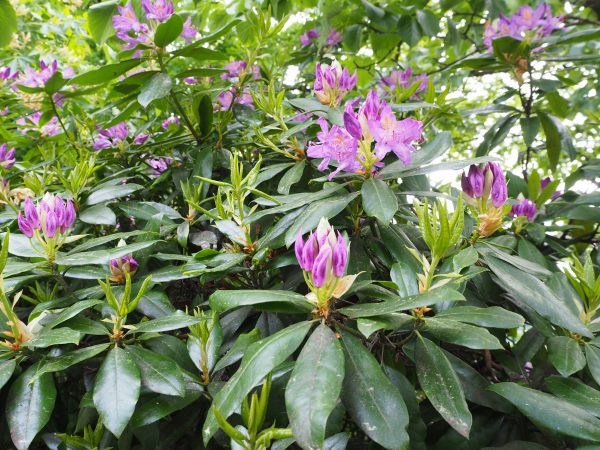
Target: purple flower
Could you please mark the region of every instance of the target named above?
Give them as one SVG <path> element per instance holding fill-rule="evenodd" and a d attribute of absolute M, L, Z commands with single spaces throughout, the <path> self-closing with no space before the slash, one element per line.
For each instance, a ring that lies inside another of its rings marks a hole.
<path fill-rule="evenodd" d="M 141 0 L 142 6 L 146 14 L 146 18 L 149 20 L 156 20 L 159 22 L 163 22 L 167 20 L 172 16 L 174 12 L 174 8 L 173 4 L 171 0 Z"/>
<path fill-rule="evenodd" d="M 300 36 L 300 41 L 303 46 L 308 46 L 313 42 L 317 40 L 320 35 L 317 29 L 315 28 L 309 30 L 305 33 Z"/>
<path fill-rule="evenodd" d="M 187 77 L 183 78 L 183 82 L 188 85 L 193 85 L 198 83 L 198 79 L 197 78 L 192 76 L 193 77 Z"/>
<path fill-rule="evenodd" d="M 42 199 L 35 206 L 29 197 L 24 202 L 24 211 L 18 215 L 18 225 L 23 234 L 30 238 L 36 233 L 43 234 L 46 238 L 50 239 L 54 238 L 57 234 L 65 235 L 72 226 L 75 220 L 75 211 L 73 203 L 70 199 L 65 202 L 57 195 L 46 193 Z"/>
<path fill-rule="evenodd" d="M 167 170 L 169 166 L 173 161 L 173 159 L 169 157 L 161 157 L 157 158 L 151 158 L 146 160 L 146 163 L 150 166 L 152 175 L 157 176 L 161 175 L 165 171 Z"/>
<path fill-rule="evenodd" d="M 9 144 L 5 143 L 0 146 L 0 166 L 8 169 L 12 167 L 16 161 L 15 156 L 16 151 L 14 147 L 9 150 L 7 145 Z"/>
<path fill-rule="evenodd" d="M 510 217 L 526 217 L 529 222 L 531 222 L 534 220 L 537 210 L 535 203 L 527 199 L 522 199 L 519 203 L 512 206 L 510 213 L 509 212 Z"/>
<path fill-rule="evenodd" d="M 185 39 L 188 44 L 192 42 L 192 41 L 196 36 L 198 32 L 196 28 L 192 25 L 191 17 L 189 16 L 188 16 L 185 21 L 183 25 L 183 29 L 181 33 L 181 36 Z"/>
<path fill-rule="evenodd" d="M 8 67 L 2 67 L 4 68 L 0 68 L 0 79 L 5 80 L 13 80 L 19 77 L 19 72 L 17 71 L 11 73 L 11 69 Z"/>
<path fill-rule="evenodd" d="M 495 27 L 490 23 L 486 25 L 483 42 L 490 52 L 493 48 L 492 44 L 493 40 L 500 37 L 509 36 L 517 40 L 532 39 L 538 39 L 549 35 L 561 26 L 562 22 L 562 18 L 553 16 L 549 7 L 546 3 L 542 3 L 535 9 L 528 5 L 523 6 L 519 8 L 518 12 L 509 18 L 501 15 Z"/>
<path fill-rule="evenodd" d="M 497 208 L 501 207 L 506 201 L 508 196 L 505 176 L 500 165 L 499 164 L 490 162 L 486 166 L 484 180 L 484 196 L 486 193 L 486 185 L 490 179 L 492 180 L 491 189 L 492 204 Z"/>
<path fill-rule="evenodd" d="M 149 137 L 149 134 L 139 134 L 134 138 L 133 143 L 137 145 L 140 145 L 146 142 L 146 141 Z"/>
<path fill-rule="evenodd" d="M 338 237 L 337 241 L 333 249 L 332 259 L 332 263 L 334 276 L 338 277 L 342 277 L 346 269 L 348 256 L 347 247 L 346 243 L 342 236 L 338 231 L 337 237 Z"/>
<path fill-rule="evenodd" d="M 429 80 L 426 74 L 422 74 L 414 76 L 410 67 L 404 71 L 396 70 L 391 72 L 390 75 L 381 79 L 381 83 L 392 90 L 394 90 L 398 88 L 409 89 L 415 85 L 413 84 L 419 83 L 414 94 L 410 97 L 413 99 L 418 98 L 419 94 L 427 89 Z"/>
<path fill-rule="evenodd" d="M 342 42 L 343 38 L 342 34 L 339 32 L 334 28 L 333 27 L 328 35 L 326 42 L 326 45 L 331 47 L 336 46 Z"/>
<path fill-rule="evenodd" d="M 50 65 L 41 60 L 39 62 L 39 70 L 31 67 L 26 68 L 24 73 L 19 77 L 15 84 L 17 85 L 21 85 L 32 88 L 37 88 L 44 87 L 50 78 L 57 72 L 58 64 L 55 59 Z"/>
<path fill-rule="evenodd" d="M 221 79 L 225 80 L 226 79 L 238 79 L 245 70 L 247 66 L 246 62 L 242 60 L 237 60 L 235 61 L 231 61 L 223 67 L 229 72 L 221 74 Z"/>
<path fill-rule="evenodd" d="M 47 122 L 40 126 L 40 121 L 42 113 L 39 111 L 32 114 L 20 118 L 15 121 L 16 124 L 22 127 L 19 131 L 23 134 L 27 134 L 32 131 L 38 131 L 42 137 L 47 137 L 56 135 L 59 130 L 58 119 L 55 115 Z"/>
<path fill-rule="evenodd" d="M 343 115 L 344 125 L 347 132 L 353 137 L 359 141 L 362 137 L 362 128 L 359 119 L 355 113 L 351 103 L 348 103 Z"/>
<path fill-rule="evenodd" d="M 171 116 L 164 120 L 161 125 L 164 130 L 169 129 L 171 125 L 175 125 L 178 126 L 180 125 L 180 121 L 178 117 L 176 116 Z"/>
<path fill-rule="evenodd" d="M 406 165 L 410 164 L 412 154 L 415 150 L 413 142 L 422 139 L 422 122 L 411 118 L 408 118 L 398 121 L 390 106 L 383 101 L 379 119 L 372 119 L 368 121 L 369 128 L 376 142 L 375 147 L 375 153 L 378 159 L 382 160 L 388 152 L 393 151 L 400 160 Z"/>
<path fill-rule="evenodd" d="M 480 198 L 483 192 L 484 178 L 483 170 L 477 165 L 471 165 L 467 177 L 463 172 L 461 179 L 461 184 L 463 192 L 467 195 L 474 198 Z"/>
<path fill-rule="evenodd" d="M 95 138 L 93 146 L 94 149 L 97 150 L 114 147 L 125 141 L 128 135 L 129 130 L 127 125 L 125 122 L 121 122 L 111 127 L 106 129 L 101 129 L 98 125 L 97 127 L 99 135 Z"/>
<path fill-rule="evenodd" d="M 131 31 L 136 32 L 134 33 L 148 32 L 148 26 L 139 22 L 132 5 L 130 2 L 127 6 L 118 6 L 118 10 L 119 14 L 112 17 L 112 21 L 114 29 L 119 32 L 129 33 Z"/>
<path fill-rule="evenodd" d="M 325 247 L 322 249 L 320 249 L 318 254 L 316 258 L 311 272 L 313 284 L 316 288 L 320 288 L 324 285 L 326 280 L 327 280 L 328 270 L 331 266 L 331 255 L 332 251 L 329 247 Z"/>
<path fill-rule="evenodd" d="M 130 255 L 125 255 L 118 258 L 112 259 L 110 261 L 109 267 L 111 274 L 110 281 L 117 283 L 121 283 L 125 282 L 126 274 L 128 274 L 132 277 L 136 272 L 140 264 Z"/>
<path fill-rule="evenodd" d="M 321 130 L 317 135 L 319 142 L 315 143 L 310 143 L 307 150 L 307 155 L 312 158 L 323 158 L 318 167 L 320 171 L 324 170 L 332 160 L 337 162 L 338 165 L 335 171 L 328 176 L 330 180 L 341 171 L 351 172 L 355 172 L 362 167 L 357 160 L 357 139 L 352 136 L 346 130 L 335 125 L 330 129 L 325 119 L 321 118 L 318 120 Z"/>
<path fill-rule="evenodd" d="M 252 97 L 249 92 L 247 88 L 243 90 L 241 95 L 238 95 L 235 88 L 232 88 L 228 90 L 221 92 L 217 97 L 217 101 L 215 105 L 215 111 L 228 111 L 231 107 L 232 103 L 242 104 L 254 110 L 254 103 Z"/>
<path fill-rule="evenodd" d="M 357 80 L 357 74 L 356 72 L 351 76 L 346 68 L 342 68 L 336 60 L 331 66 L 318 64 L 317 63 L 314 87 L 315 94 L 320 102 L 327 105 L 332 106 L 338 105 L 345 93 L 351 90 L 355 87 Z"/>

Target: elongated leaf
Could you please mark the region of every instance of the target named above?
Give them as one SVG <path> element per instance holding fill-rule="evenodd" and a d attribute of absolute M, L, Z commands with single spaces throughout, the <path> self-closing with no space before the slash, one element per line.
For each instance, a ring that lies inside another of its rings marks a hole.
<path fill-rule="evenodd" d="M 535 277 L 501 260 L 491 256 L 486 256 L 485 260 L 488 266 L 497 277 L 500 285 L 512 296 L 533 308 L 538 313 L 555 324 L 577 333 L 590 337 L 591 333 L 574 313 L 559 299 L 554 294 L 545 284 Z"/>
<path fill-rule="evenodd" d="M 360 427 L 366 435 L 382 446 L 389 449 L 404 449 L 408 447 L 409 439 L 406 429 L 409 422 L 408 412 L 400 391 L 394 386 L 385 374 L 374 357 L 363 345 L 360 340 L 347 333 L 343 333 L 341 342 L 344 351 L 346 375 L 343 382 L 342 401 L 356 425 Z"/>
<path fill-rule="evenodd" d="M 418 288 L 416 272 L 407 264 L 401 261 L 393 264 L 390 270 L 390 278 L 395 283 L 398 288 L 398 293 L 401 298 L 408 297 L 414 295 L 418 295 Z"/>
<path fill-rule="evenodd" d="M 25 342 L 23 345 L 28 347 L 37 348 L 46 348 L 54 345 L 73 344 L 78 344 L 81 338 L 81 333 L 72 329 L 61 327 L 62 328 L 48 329 L 43 329 L 39 334 L 29 341 Z"/>
<path fill-rule="evenodd" d="M 249 347 L 251 345 L 259 340 L 260 340 L 260 331 L 256 328 L 251 331 L 252 332 L 240 334 L 237 338 L 233 345 L 229 350 L 217 363 L 214 368 L 216 372 L 226 367 L 235 363 L 241 359 Z"/>
<path fill-rule="evenodd" d="M 182 397 L 185 393 L 185 387 L 183 375 L 178 365 L 173 363 L 171 359 L 141 347 L 136 347 L 130 346 L 126 350 L 132 356 L 140 371 L 142 386 L 154 392 L 161 394 Z"/>
<path fill-rule="evenodd" d="M 147 82 L 142 86 L 141 91 L 137 98 L 141 106 L 145 108 L 154 100 L 163 98 L 170 94 L 172 86 L 172 80 L 167 74 L 161 73 L 157 73 Z"/>
<path fill-rule="evenodd" d="M 203 317 L 190 316 L 180 312 L 174 314 L 143 322 L 133 325 L 134 331 L 138 333 L 147 332 L 164 332 L 187 327 L 198 323 L 206 319 Z"/>
<path fill-rule="evenodd" d="M 0 47 L 4 47 L 10 43 L 14 32 L 17 31 L 17 18 L 16 13 L 10 1 L 8 0 L 0 0 Z"/>
<path fill-rule="evenodd" d="M 363 183 L 361 191 L 363 209 L 369 217 L 374 217 L 385 224 L 389 223 L 398 209 L 398 204 L 396 196 L 385 181 L 373 178 L 370 178 Z"/>
<path fill-rule="evenodd" d="M 263 340 L 257 342 L 250 347 L 243 359 L 240 367 L 230 380 L 214 397 L 213 406 L 209 412 L 203 427 L 203 438 L 206 444 L 218 429 L 217 421 L 212 409 L 216 407 L 224 418 L 229 417 L 241 404 L 245 396 L 257 385 L 276 367 L 284 361 L 296 350 L 303 340 L 312 324 L 311 322 L 301 322 L 284 329 Z"/>
<path fill-rule="evenodd" d="M 442 311 L 436 314 L 436 318 L 447 318 L 456 321 L 474 324 L 484 327 L 497 328 L 516 328 L 524 325 L 524 318 L 518 314 L 506 310 L 497 306 L 482 308 L 471 306 L 456 306 L 446 310 Z"/>
<path fill-rule="evenodd" d="M 472 417 L 466 402 L 463 390 L 457 376 L 448 360 L 441 349 L 431 341 L 419 335 L 415 347 L 415 361 L 419 382 L 428 399 L 434 407 L 446 421 L 451 426 L 461 435 L 468 439 L 472 421 Z"/>
<path fill-rule="evenodd" d="M 341 389 L 344 376 L 344 355 L 335 334 L 325 324 L 321 324 L 311 335 L 302 350 L 296 362 L 285 392 L 286 408 L 296 442 L 304 449 L 322 448 L 325 436 L 325 429 L 328 417 L 336 406 Z"/>
<path fill-rule="evenodd" d="M 580 345 L 572 338 L 565 336 L 556 336 L 551 338 L 547 341 L 548 349 L 548 359 L 561 375 L 567 377 L 584 368 L 586 364 L 586 359 Z"/>
<path fill-rule="evenodd" d="M 305 297 L 292 291 L 262 290 L 219 290 L 212 294 L 209 299 L 210 306 L 214 311 L 224 312 L 237 307 L 252 305 L 272 311 L 309 313 L 313 308 Z"/>
<path fill-rule="evenodd" d="M 86 209 L 79 214 L 79 219 L 84 222 L 89 224 L 98 225 L 116 225 L 116 216 L 114 212 L 109 208 L 105 205 L 99 204 Z"/>
<path fill-rule="evenodd" d="M 127 72 L 142 63 L 142 59 L 132 59 L 113 64 L 104 65 L 98 69 L 94 69 L 90 71 L 76 76 L 69 80 L 69 84 L 74 84 L 82 86 L 100 84 L 114 79 Z"/>
<path fill-rule="evenodd" d="M 588 367 L 592 376 L 596 382 L 600 384 L 600 348 L 596 347 L 596 346 L 588 343 L 585 347 L 585 353 Z"/>
<path fill-rule="evenodd" d="M 6 401 L 6 416 L 12 440 L 17 450 L 26 450 L 36 436 L 43 428 L 49 420 L 53 411 L 56 398 L 56 388 L 51 374 L 46 374 L 33 380 L 38 365 L 33 365 L 18 378 L 12 385 Z"/>
<path fill-rule="evenodd" d="M 593 388 L 574 378 L 565 378 L 557 376 L 550 376 L 544 380 L 546 385 L 551 393 L 576 405 L 597 417 L 600 417 L 600 391 Z"/>
<path fill-rule="evenodd" d="M 16 361 L 13 359 L 6 360 L 0 361 L 0 390 L 6 384 L 11 377 L 16 367 Z"/>
<path fill-rule="evenodd" d="M 93 392 L 93 402 L 106 428 L 117 437 L 121 436 L 133 413 L 140 394 L 141 380 L 140 371 L 131 356 L 123 349 L 115 347 L 108 353 L 97 374 Z"/>
<path fill-rule="evenodd" d="M 92 5 L 89 7 L 87 21 L 91 36 L 97 43 L 102 44 L 114 31 L 112 24 L 112 16 L 114 16 L 117 11 L 118 0 L 110 0 L 104 2 Z"/>
<path fill-rule="evenodd" d="M 71 351 L 54 358 L 50 358 L 44 361 L 36 372 L 34 376 L 39 377 L 44 374 L 54 372 L 63 371 L 74 365 L 94 357 L 106 350 L 109 346 L 109 344 L 100 344 Z"/>
<path fill-rule="evenodd" d="M 95 306 L 99 304 L 104 303 L 100 300 L 83 300 L 85 301 L 80 301 L 74 304 L 62 311 L 48 323 L 45 326 L 45 328 L 53 328 L 62 323 L 74 317 L 84 310 Z"/>
<path fill-rule="evenodd" d="M 596 442 L 600 442 L 600 420 L 581 408 L 567 401 L 555 397 L 551 395 L 510 382 L 504 382 L 490 386 L 489 389 L 505 398 L 513 404 L 526 416 L 535 423 L 556 432 L 580 439 L 590 440 Z"/>
<path fill-rule="evenodd" d="M 168 20 L 160 24 L 157 28 L 154 35 L 154 41 L 157 46 L 163 48 L 165 47 L 179 37 L 183 29 L 183 21 L 179 15 L 173 14 Z"/>
<path fill-rule="evenodd" d="M 459 301 L 464 300 L 464 296 L 459 292 L 449 288 L 442 287 L 434 289 L 422 294 L 418 294 L 403 298 L 398 297 L 397 300 L 388 300 L 377 303 L 360 304 L 340 309 L 339 312 L 351 318 L 379 316 L 399 311 L 417 308 L 447 301 Z"/>
<path fill-rule="evenodd" d="M 86 204 L 91 205 L 95 205 L 110 200 L 127 196 L 134 192 L 141 190 L 143 186 L 133 183 L 127 183 L 129 184 L 111 185 L 105 186 L 92 192 L 87 199 Z"/>
<path fill-rule="evenodd" d="M 460 322 L 444 318 L 428 318 L 424 320 L 426 324 L 425 330 L 433 335 L 440 340 L 474 349 L 503 349 L 503 347 L 496 337 L 484 328 L 465 324 Z"/>

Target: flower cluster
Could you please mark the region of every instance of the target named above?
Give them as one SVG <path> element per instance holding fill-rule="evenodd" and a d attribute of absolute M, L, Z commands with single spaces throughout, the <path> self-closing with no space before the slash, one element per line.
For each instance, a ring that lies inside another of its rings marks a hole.
<path fill-rule="evenodd" d="M 357 80 L 357 74 L 356 72 L 351 76 L 346 68 L 342 68 L 336 60 L 332 65 L 325 65 L 317 64 L 314 86 L 315 95 L 322 104 L 333 106 L 337 106 L 340 102 L 346 92 L 350 91 L 355 87 Z"/>
<path fill-rule="evenodd" d="M 161 127 L 166 130 L 170 128 L 172 125 L 177 127 L 180 125 L 180 121 L 179 117 L 173 115 L 171 116 L 170 116 L 162 122 Z"/>
<path fill-rule="evenodd" d="M 243 75 L 247 74 L 248 70 L 248 65 L 246 61 L 240 60 L 234 60 L 225 65 L 224 68 L 228 72 L 221 74 L 221 80 L 229 80 L 233 82 L 237 82 Z M 251 69 L 252 73 L 252 79 L 258 80 L 261 78 L 260 69 L 259 65 L 254 64 Z"/>
<path fill-rule="evenodd" d="M 462 174 L 461 183 L 463 194 L 467 202 L 475 211 L 479 223 L 478 236 L 485 237 L 492 235 L 501 225 L 505 212 L 505 206 L 508 196 L 507 183 L 500 164 L 489 162 L 483 168 L 478 165 L 471 165 L 467 175 Z"/>
<path fill-rule="evenodd" d="M 126 140 L 129 132 L 129 128 L 125 122 L 121 122 L 111 127 L 106 129 L 97 128 L 99 135 L 95 138 L 93 146 L 94 150 L 98 150 L 115 147 Z"/>
<path fill-rule="evenodd" d="M 508 36 L 521 41 L 526 39 L 541 38 L 549 35 L 555 30 L 559 28 L 562 22 L 562 18 L 553 16 L 550 8 L 546 3 L 542 3 L 535 9 L 528 5 L 520 7 L 517 13 L 508 18 L 504 16 L 501 16 L 495 27 L 490 23 L 486 25 L 483 42 L 486 47 L 491 51 L 493 40 L 502 37 Z"/>
<path fill-rule="evenodd" d="M 217 97 L 217 101 L 214 107 L 215 111 L 226 111 L 230 109 L 233 103 L 247 106 L 254 110 L 254 103 L 249 90 L 245 87 L 240 91 L 237 87 L 232 87 L 220 93 Z M 228 63 L 224 67 L 228 72 L 221 74 L 221 79 L 236 83 L 250 71 L 247 62 L 240 60 L 236 60 Z M 253 65 L 251 71 L 253 80 L 260 80 L 261 76 L 259 65 Z"/>
<path fill-rule="evenodd" d="M 173 161 L 173 159 L 169 157 L 160 157 L 158 158 L 151 158 L 146 160 L 146 163 L 150 166 L 152 175 L 157 176 L 161 175 L 165 171 L 166 171 Z"/>
<path fill-rule="evenodd" d="M 383 77 L 381 80 L 381 84 L 393 91 L 401 88 L 405 90 L 412 88 L 415 84 L 419 83 L 414 93 L 411 97 L 411 99 L 415 99 L 419 97 L 419 94 L 426 90 L 428 85 L 429 80 L 426 74 L 413 75 L 412 69 L 410 67 L 403 71 L 399 70 L 392 71 L 389 76 Z"/>
<path fill-rule="evenodd" d="M 317 136 L 320 142 L 310 143 L 307 151 L 308 157 L 323 158 L 318 170 L 324 170 L 333 159 L 338 165 L 336 170 L 329 176 L 330 180 L 341 171 L 370 174 L 374 173 L 375 168 L 383 166 L 382 161 L 389 152 L 393 152 L 405 165 L 410 164 L 412 154 L 415 150 L 413 143 L 422 139 L 422 122 L 411 118 L 398 120 L 388 103 L 381 100 L 376 91 L 372 89 L 360 109 L 355 113 L 353 101 L 347 104 L 344 114 L 344 128 L 334 125 L 330 130 L 327 123 L 323 118 L 319 119 L 321 130 Z"/>
<path fill-rule="evenodd" d="M 136 272 L 139 266 L 138 262 L 130 255 L 124 255 L 124 256 L 110 260 L 109 268 L 111 273 L 110 281 L 120 284 L 125 282 L 126 274 L 132 277 Z"/>
<path fill-rule="evenodd" d="M 303 46 L 306 47 L 317 41 L 320 36 L 319 31 L 315 28 L 309 30 L 300 36 L 300 41 Z M 327 37 L 325 45 L 328 47 L 333 47 L 338 45 L 342 42 L 343 38 L 342 34 L 334 28 L 332 28 L 329 33 Z"/>
<path fill-rule="evenodd" d="M 5 143 L 0 146 L 0 167 L 7 169 L 11 168 L 15 164 L 16 160 L 15 155 L 16 151 L 14 147 L 8 150 L 8 145 L 9 144 Z"/>
<path fill-rule="evenodd" d="M 317 308 L 319 315 L 327 317 L 329 313 L 329 302 L 331 298 L 338 298 L 345 293 L 357 276 L 344 276 L 348 261 L 348 247 L 346 241 L 339 232 L 335 232 L 326 219 L 322 218 L 315 232 L 310 234 L 305 242 L 302 235 L 299 231 L 295 244 L 295 255 L 302 270 L 307 284 L 311 292 L 307 297 Z"/>
<path fill-rule="evenodd" d="M 0 68 L 0 79 L 3 80 L 14 80 L 18 78 L 19 76 L 19 72 L 17 71 L 13 72 L 11 71 L 10 67 L 4 67 Z"/>
<path fill-rule="evenodd" d="M 27 116 L 21 117 L 14 122 L 21 127 L 19 130 L 21 134 L 27 134 L 32 131 L 38 131 L 42 137 L 47 137 L 56 135 L 59 131 L 58 117 L 54 116 L 44 123 L 40 123 L 42 115 L 42 111 L 37 111 Z"/>
<path fill-rule="evenodd" d="M 46 193 L 42 199 L 35 206 L 29 197 L 25 200 L 23 213 L 19 212 L 18 217 L 18 226 L 22 233 L 30 239 L 35 236 L 41 238 L 42 234 L 47 239 L 53 239 L 58 235 L 65 235 L 75 220 L 75 211 L 73 203 L 70 199 L 64 201 L 57 195 Z"/>
<path fill-rule="evenodd" d="M 124 50 L 135 49 L 139 45 L 152 46 L 154 39 L 154 32 L 159 24 L 168 20 L 174 13 L 174 6 L 172 0 L 142 0 L 141 3 L 148 23 L 142 22 L 138 19 L 134 9 L 131 3 L 123 7 L 119 5 L 118 10 L 119 14 L 112 17 L 113 26 L 116 31 L 116 36 L 125 43 Z M 192 25 L 191 18 L 188 16 L 185 21 L 180 36 L 190 43 L 197 34 L 197 29 Z M 144 50 L 137 50 L 133 57 L 139 57 Z"/>
<path fill-rule="evenodd" d="M 537 212 L 536 204 L 527 198 L 523 198 L 518 203 L 513 205 L 509 213 L 510 217 L 526 217 L 529 222 L 533 221 Z"/>

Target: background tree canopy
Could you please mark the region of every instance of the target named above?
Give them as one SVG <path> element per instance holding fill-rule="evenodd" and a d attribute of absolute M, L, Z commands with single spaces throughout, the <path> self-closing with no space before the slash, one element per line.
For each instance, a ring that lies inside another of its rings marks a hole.
<path fill-rule="evenodd" d="M 157 0 L 62 1 L 0 0 L 0 224 L 2 240 L 0 255 L 0 448 L 70 449 L 464 449 L 591 449 L 600 446 L 600 254 L 598 247 L 600 216 L 600 111 L 600 3 L 595 0 L 528 4 L 509 0 L 337 1 L 287 0 L 218 2 Z"/>

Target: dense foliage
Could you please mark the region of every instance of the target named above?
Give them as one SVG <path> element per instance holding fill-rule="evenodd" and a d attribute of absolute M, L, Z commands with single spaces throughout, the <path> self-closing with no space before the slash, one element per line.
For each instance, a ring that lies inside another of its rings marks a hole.
<path fill-rule="evenodd" d="M 600 445 L 600 194 L 600 134 L 600 4 L 596 0 L 525 4 L 517 0 L 336 0 L 282 0 L 213 2 L 197 0 L 65 1 L 0 0 L 0 188 L 2 243 L 0 254 L 0 448 L 113 449 L 369 449 L 590 449 Z"/>

